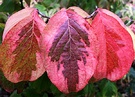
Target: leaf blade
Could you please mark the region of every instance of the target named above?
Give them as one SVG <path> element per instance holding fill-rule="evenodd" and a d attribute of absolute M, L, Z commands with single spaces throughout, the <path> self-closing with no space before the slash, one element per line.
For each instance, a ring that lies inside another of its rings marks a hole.
<path fill-rule="evenodd" d="M 12 82 L 17 83 L 17 82 L 31 80 L 29 81 L 35 80 L 42 75 L 45 71 L 42 60 L 40 57 L 40 51 L 38 43 L 41 33 L 45 26 L 45 24 L 39 17 L 36 9 L 32 8 L 28 8 L 21 10 L 22 11 L 16 13 L 7 20 L 5 31 L 4 29 L 3 40 L 2 45 L 0 45 L 0 62 L 2 69 L 3 72 L 6 78 Z M 13 25 L 9 26 L 10 22 L 13 22 Z M 12 21 L 16 19 L 12 19 L 17 17 L 17 21 L 13 21 L 15 22 Z M 30 13 L 26 15 L 21 15 L 24 13 Z M 37 74 L 34 74 L 35 73 Z"/>
<path fill-rule="evenodd" d="M 133 59 L 134 53 L 133 49 L 133 45 L 131 37 L 127 31 L 124 25 L 124 24 L 120 18 L 114 14 L 109 11 L 108 11 L 104 9 L 98 9 L 97 11 L 98 13 L 94 19 L 92 23 L 92 24 L 94 31 L 94 32 L 97 36 L 97 40 L 99 51 L 97 53 L 99 60 L 99 64 L 98 62 L 97 68 L 95 72 L 94 77 L 95 78 L 98 80 L 103 79 L 101 78 L 106 78 L 112 81 L 115 81 L 123 77 L 129 70 L 131 66 Z"/>
<path fill-rule="evenodd" d="M 63 9 L 57 13 L 51 18 L 42 35 L 42 40 L 41 44 L 45 44 L 41 47 L 43 51 L 47 53 L 44 53 L 45 65 L 46 63 L 46 68 L 48 76 L 54 85 L 61 91 L 65 93 L 74 92 L 76 92 L 82 89 L 88 82 L 88 81 L 91 77 L 93 75 L 96 64 L 96 60 L 94 57 L 92 49 L 90 47 L 90 42 L 89 31 L 86 27 L 86 24 L 89 28 L 89 24 L 81 17 L 76 13 L 73 11 L 69 9 L 68 10 L 64 9 Z M 52 24 L 54 24 L 54 28 L 50 29 Z"/>

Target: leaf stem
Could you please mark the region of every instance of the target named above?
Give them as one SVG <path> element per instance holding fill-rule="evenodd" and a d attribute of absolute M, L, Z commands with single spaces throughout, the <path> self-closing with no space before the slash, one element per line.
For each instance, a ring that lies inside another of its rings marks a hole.
<path fill-rule="evenodd" d="M 44 18 L 50 19 L 51 18 L 47 16 L 42 13 L 38 10 L 38 14 L 39 14 Z"/>
<path fill-rule="evenodd" d="M 85 17 L 85 19 L 94 18 L 96 16 L 98 7 L 96 5 L 95 10 L 95 11 L 91 13 L 88 17 Z"/>
<path fill-rule="evenodd" d="M 20 0 L 21 5 L 21 9 L 25 8 L 24 7 L 23 4 L 23 0 Z"/>

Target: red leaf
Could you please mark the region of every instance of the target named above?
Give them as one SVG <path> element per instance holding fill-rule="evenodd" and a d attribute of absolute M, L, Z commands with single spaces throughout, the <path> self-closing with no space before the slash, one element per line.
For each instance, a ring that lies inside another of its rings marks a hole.
<path fill-rule="evenodd" d="M 43 35 L 43 39 L 41 43 L 42 49 L 44 53 L 44 59 L 48 75 L 53 84 L 55 84 L 59 90 L 65 93 L 74 92 L 78 91 L 85 87 L 89 80 L 93 74 L 97 63 L 95 58 L 94 57 L 93 52 L 90 45 L 91 41 L 91 36 L 88 34 L 93 34 L 89 32 L 90 28 L 89 24 L 83 18 L 73 11 L 69 9 L 68 10 L 64 9 L 63 9 L 57 13 L 51 18 L 49 22 L 45 28 Z"/>
<path fill-rule="evenodd" d="M 130 27 L 126 27 L 127 31 L 128 31 L 132 38 L 134 49 L 134 60 L 135 58 L 135 34 L 131 29 Z"/>
<path fill-rule="evenodd" d="M 74 6 L 67 8 L 72 10 L 82 17 L 85 18 L 89 17 L 89 14 L 80 8 L 75 6 Z M 87 20 L 91 25 L 92 20 L 93 19 L 87 19 Z"/>
<path fill-rule="evenodd" d="M 23 92 L 23 89 L 25 89 L 28 83 L 26 82 L 13 83 L 7 80 L 3 74 L 1 70 L 0 72 L 0 86 L 5 90 L 8 92 L 10 92 L 10 93 L 14 91 L 15 90 L 17 90 L 17 93 L 19 93 Z"/>
<path fill-rule="evenodd" d="M 97 9 L 98 14 L 97 14 L 92 23 L 93 31 L 94 29 L 93 33 L 95 33 L 97 37 L 97 47 L 98 51 L 96 52 L 98 56 L 98 63 L 94 76 L 97 80 L 104 78 L 106 78 L 112 81 L 113 81 L 117 80 L 121 78 L 128 72 L 130 68 L 134 58 L 133 43 L 131 37 L 127 31 L 121 19 L 117 16 L 109 11 L 108 11 L 104 9 Z"/>
<path fill-rule="evenodd" d="M 43 66 L 43 63 L 41 57 L 40 50 L 38 44 L 38 43 L 41 33 L 43 30 L 45 26 L 45 23 L 40 18 L 38 15 L 37 10 L 33 8 L 26 8 L 12 15 L 8 20 L 6 24 L 6 26 L 4 30 L 3 39 L 2 45 L 0 45 L 0 65 L 4 74 L 6 78 L 12 82 L 16 83 L 22 81 L 27 81 L 27 80 L 31 81 L 35 80 L 41 76 L 44 73 L 45 69 Z"/>

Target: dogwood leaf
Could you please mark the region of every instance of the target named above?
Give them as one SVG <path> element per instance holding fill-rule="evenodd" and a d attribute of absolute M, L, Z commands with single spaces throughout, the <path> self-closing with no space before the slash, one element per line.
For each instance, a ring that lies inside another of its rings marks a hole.
<path fill-rule="evenodd" d="M 94 19 L 92 23 L 93 31 L 97 37 L 97 48 L 98 50 L 96 52 L 98 60 L 98 64 L 96 70 L 94 74 L 94 78 L 97 80 L 104 78 L 106 78 L 112 81 L 115 81 L 122 78 L 129 70 L 133 61 L 134 57 L 134 55 L 133 44 L 132 39 L 125 26 L 124 25 L 124 24 L 120 18 L 111 12 L 107 10 L 98 8 L 97 11 L 98 12 Z"/>
<path fill-rule="evenodd" d="M 17 90 L 18 93 L 21 93 L 23 90 L 24 89 L 26 88 L 28 83 L 26 82 L 13 83 L 7 80 L 3 74 L 1 70 L 0 72 L 0 84 L 2 88 L 6 90 L 6 91 L 11 93 L 12 92 L 15 90 Z"/>
<path fill-rule="evenodd" d="M 89 80 L 93 74 L 97 63 L 90 45 L 92 40 L 90 34 L 92 34 L 90 28 L 90 26 L 85 19 L 72 10 L 70 9 L 62 9 L 51 18 L 48 23 L 43 33 L 42 34 L 41 49 L 43 53 L 42 55 L 45 57 L 43 57 L 45 64 L 46 70 L 49 77 L 53 84 L 61 91 L 65 93 L 74 92 L 76 92 L 80 90 L 85 87 Z"/>
<path fill-rule="evenodd" d="M 43 66 L 43 61 L 40 56 L 41 56 L 38 42 L 41 34 L 45 26 L 45 24 L 38 15 L 37 10 L 33 8 L 26 8 L 14 14 L 10 17 L 9 18 L 6 23 L 5 30 L 4 28 L 3 40 L 2 44 L 0 46 L 0 65 L 3 72 L 6 78 L 10 81 L 16 83 L 22 81 L 31 81 L 35 80 L 41 76 L 44 73 L 45 69 Z"/>

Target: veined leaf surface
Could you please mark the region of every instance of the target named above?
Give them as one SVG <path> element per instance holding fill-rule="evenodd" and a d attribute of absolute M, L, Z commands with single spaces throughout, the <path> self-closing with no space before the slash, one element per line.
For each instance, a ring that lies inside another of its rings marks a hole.
<path fill-rule="evenodd" d="M 59 90 L 65 93 L 74 92 L 76 92 L 80 90 L 85 87 L 92 75 L 93 75 L 97 62 L 94 56 L 93 52 L 91 48 L 91 42 L 92 42 L 90 34 L 92 34 L 90 30 L 90 26 L 85 19 L 84 19 L 75 12 L 69 9 L 68 10 L 64 9 L 62 9 L 51 18 L 48 23 L 43 33 L 42 34 L 41 48 L 44 54 L 43 53 L 47 73 L 49 77 L 53 84 L 55 84 Z"/>
<path fill-rule="evenodd" d="M 97 80 L 104 78 L 106 78 L 112 81 L 115 81 L 122 78 L 129 70 L 133 61 L 134 57 L 134 55 L 133 44 L 132 39 L 125 26 L 124 25 L 124 24 L 120 18 L 111 12 L 104 9 L 97 9 L 97 13 L 98 12 L 93 21 L 92 24 L 93 29 L 93 33 L 95 33 L 97 37 L 97 39 L 98 49 L 96 53 L 97 53 L 98 63 L 96 70 L 94 74 L 94 78 Z"/>
<path fill-rule="evenodd" d="M 8 92 L 10 92 L 10 93 L 14 91 L 15 90 L 17 90 L 18 93 L 21 93 L 23 90 L 24 89 L 26 88 L 28 83 L 26 82 L 13 83 L 6 79 L 1 70 L 0 72 L 0 86 L 5 90 Z"/>
<path fill-rule="evenodd" d="M 37 10 L 33 8 L 26 8 L 14 14 L 7 20 L 6 25 L 4 31 L 3 37 L 3 41 L 1 45 L 0 46 L 0 65 L 3 72 L 6 78 L 10 81 L 16 83 L 22 81 L 31 81 L 35 80 L 42 75 L 45 71 L 41 57 L 39 46 L 39 44 L 38 44 L 41 33 L 43 30 L 45 26 L 45 23 L 40 18 L 38 15 Z"/>

